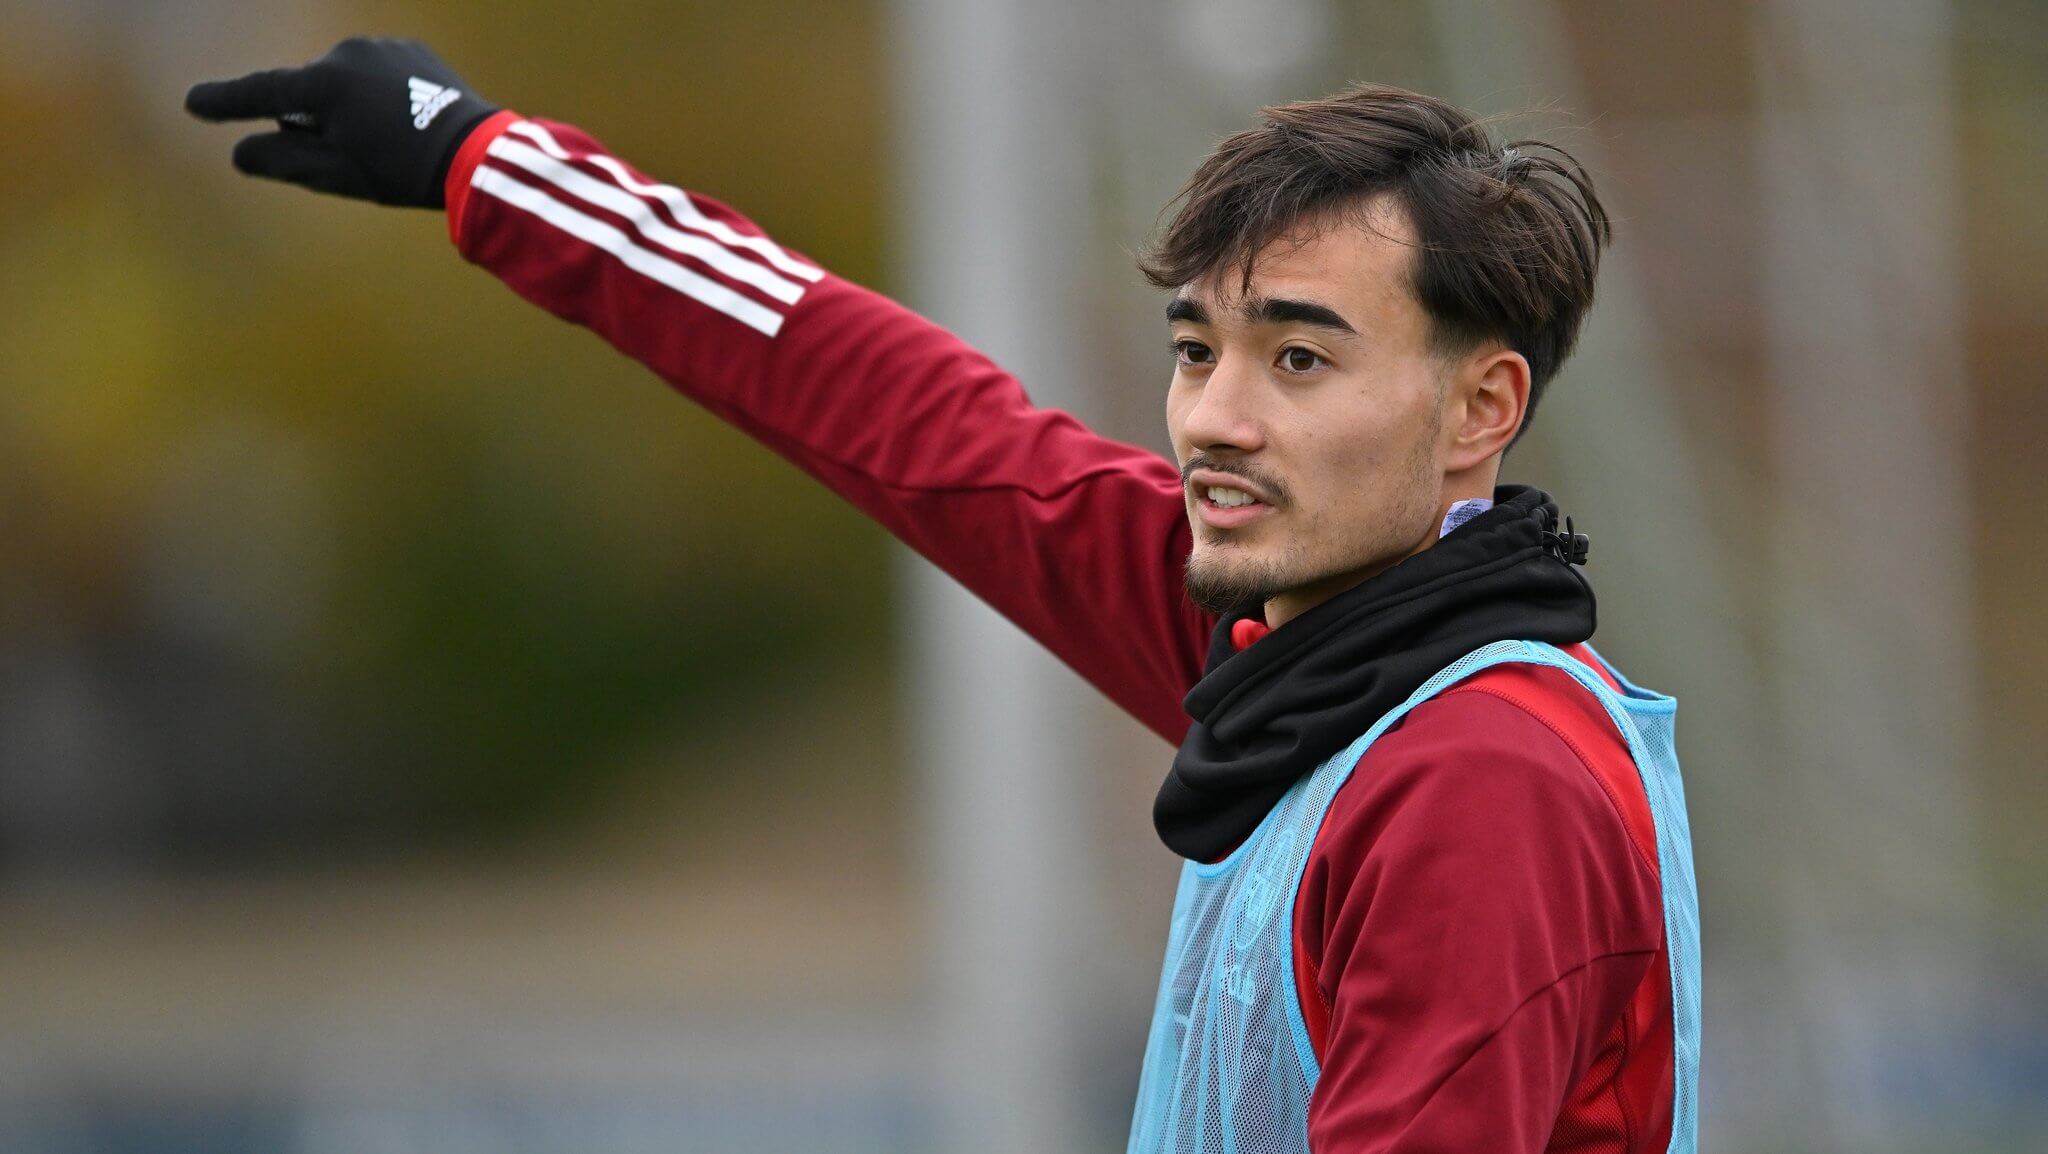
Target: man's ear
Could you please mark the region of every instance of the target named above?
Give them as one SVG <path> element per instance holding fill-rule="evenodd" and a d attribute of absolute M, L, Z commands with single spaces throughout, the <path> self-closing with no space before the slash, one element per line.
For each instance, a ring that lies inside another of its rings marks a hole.
<path fill-rule="evenodd" d="M 1456 369 L 1445 408 L 1446 472 L 1459 472 L 1475 467 L 1503 452 L 1516 435 L 1526 415 L 1531 383 L 1529 365 L 1521 354 L 1496 346 L 1473 355 Z"/>

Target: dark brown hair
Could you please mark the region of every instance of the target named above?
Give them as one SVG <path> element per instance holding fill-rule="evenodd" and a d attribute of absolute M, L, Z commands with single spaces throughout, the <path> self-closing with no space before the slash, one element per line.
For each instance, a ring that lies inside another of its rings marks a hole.
<path fill-rule="evenodd" d="M 1265 108 L 1260 125 L 1226 139 L 1201 163 L 1172 203 L 1181 205 L 1163 235 L 1138 265 L 1159 288 L 1177 288 L 1224 269 L 1242 269 L 1242 291 L 1250 291 L 1253 257 L 1269 243 L 1337 212 L 1369 228 L 1362 212 L 1376 194 L 1389 193 L 1405 209 L 1419 239 L 1412 287 L 1431 325 L 1431 350 L 1442 357 L 1461 354 L 1495 338 L 1527 359 L 1531 373 L 1530 412 L 1575 342 L 1582 318 L 1591 305 L 1600 254 L 1611 239 L 1611 224 L 1582 165 L 1562 149 L 1530 139 L 1499 146 L 1484 122 L 1442 100 L 1390 86 L 1365 83 L 1326 99 Z"/>

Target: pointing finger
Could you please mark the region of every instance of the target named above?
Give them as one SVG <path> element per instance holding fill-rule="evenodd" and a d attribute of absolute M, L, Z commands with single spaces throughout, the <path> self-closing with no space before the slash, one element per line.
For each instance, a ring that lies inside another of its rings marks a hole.
<path fill-rule="evenodd" d="M 306 67 L 259 71 L 236 79 L 198 83 L 188 91 L 184 105 L 190 113 L 204 120 L 215 121 L 277 117 L 312 111 L 306 107 L 309 86 Z"/>

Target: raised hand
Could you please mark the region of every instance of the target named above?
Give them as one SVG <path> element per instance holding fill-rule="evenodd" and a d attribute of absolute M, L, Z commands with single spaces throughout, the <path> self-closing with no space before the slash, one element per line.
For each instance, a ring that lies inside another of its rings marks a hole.
<path fill-rule="evenodd" d="M 235 79 L 200 83 L 188 91 L 184 107 L 195 116 L 208 121 L 275 119 L 280 129 L 244 137 L 233 149 L 233 165 L 244 173 L 301 185 L 322 192 L 389 205 L 442 209 L 444 205 L 443 180 L 462 138 L 498 107 L 480 98 L 426 44 L 414 39 L 355 37 L 340 42 L 324 56 L 302 67 L 269 69 Z"/>

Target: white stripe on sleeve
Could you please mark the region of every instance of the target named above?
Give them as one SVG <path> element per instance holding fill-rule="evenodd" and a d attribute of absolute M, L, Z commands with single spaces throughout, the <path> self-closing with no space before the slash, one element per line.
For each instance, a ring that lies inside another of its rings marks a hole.
<path fill-rule="evenodd" d="M 487 155 L 522 169 L 583 200 L 624 217 L 649 241 L 700 260 L 721 274 L 748 285 L 785 304 L 795 304 L 802 297 L 805 287 L 781 276 L 760 263 L 740 257 L 727 248 L 703 236 L 680 231 L 664 223 L 645 200 L 580 171 L 504 134 L 487 149 Z"/>
<path fill-rule="evenodd" d="M 541 190 L 480 164 L 471 176 L 472 187 L 542 219 L 564 232 L 612 254 L 628 267 L 773 338 L 785 320 L 781 314 L 723 284 L 710 279 L 642 247 L 619 230 L 558 201 Z"/>
<path fill-rule="evenodd" d="M 516 132 L 530 139 L 551 156 L 559 160 L 568 161 L 573 158 L 544 127 L 529 121 L 518 121 L 507 127 L 507 132 Z"/>
<path fill-rule="evenodd" d="M 781 272 L 816 284 L 824 276 L 821 270 L 797 260 L 767 238 L 742 234 L 723 222 L 705 216 L 684 191 L 670 185 L 644 183 L 638 180 L 615 158 L 599 153 L 592 153 L 584 158 L 604 169 L 623 187 L 638 194 L 659 199 L 673 210 L 680 224 L 711 237 L 730 247 L 746 249 L 758 255 Z M 525 137 L 554 159 L 566 162 L 573 159 L 546 128 L 530 121 L 517 121 L 505 131 Z"/>

